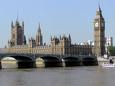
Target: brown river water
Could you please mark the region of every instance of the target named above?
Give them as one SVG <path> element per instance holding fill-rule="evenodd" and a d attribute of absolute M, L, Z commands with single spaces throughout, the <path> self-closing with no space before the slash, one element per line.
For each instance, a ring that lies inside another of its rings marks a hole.
<path fill-rule="evenodd" d="M 98 66 L 79 66 L 77 67 L 65 67 L 49 68 L 41 68 L 25 69 L 8 68 L 1 69 L 0 72 L 0 86 L 115 86 L 115 69 L 113 68 L 109 69 L 105 69 Z"/>

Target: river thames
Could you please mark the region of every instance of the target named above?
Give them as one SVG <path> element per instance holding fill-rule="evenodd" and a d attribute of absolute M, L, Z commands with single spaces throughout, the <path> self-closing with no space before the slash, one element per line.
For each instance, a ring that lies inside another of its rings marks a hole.
<path fill-rule="evenodd" d="M 90 66 L 86 67 L 84 66 L 80 66 L 78 67 L 65 67 L 49 68 L 43 68 L 23 69 L 9 68 L 1 69 L 0 72 L 0 86 L 114 86 L 115 84 L 115 69 L 104 69 L 98 66 Z"/>

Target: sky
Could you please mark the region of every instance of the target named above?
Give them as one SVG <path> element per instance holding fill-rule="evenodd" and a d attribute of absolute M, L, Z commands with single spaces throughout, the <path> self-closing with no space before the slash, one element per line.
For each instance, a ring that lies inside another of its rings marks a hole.
<path fill-rule="evenodd" d="M 30 37 L 34 37 L 35 39 L 36 32 L 38 28 L 39 22 L 40 22 L 43 35 L 43 39 L 46 44 L 49 44 L 50 40 L 50 37 L 55 35 L 58 37 L 63 34 L 68 35 L 70 34 L 72 39 L 72 44 L 77 43 L 84 42 L 90 40 L 94 41 L 94 37 L 93 33 L 94 33 L 93 23 L 96 13 L 97 8 L 98 10 L 98 5 L 99 3 L 102 10 L 103 16 L 105 19 L 105 27 L 106 37 L 112 36 L 115 44 L 115 20 L 115 10 L 114 12 L 115 4 L 114 6 L 115 0 L 0 0 L 0 47 L 3 47 L 8 44 L 7 43 L 10 38 L 11 32 L 11 22 L 13 21 L 15 22 L 18 15 L 18 19 L 20 22 L 24 21 L 25 25 L 25 34 L 27 38 L 27 42 Z"/>

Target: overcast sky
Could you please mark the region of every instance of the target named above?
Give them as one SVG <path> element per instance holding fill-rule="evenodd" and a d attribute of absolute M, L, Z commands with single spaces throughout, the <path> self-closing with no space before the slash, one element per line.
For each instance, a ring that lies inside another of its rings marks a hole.
<path fill-rule="evenodd" d="M 89 40 L 93 40 L 93 30 L 94 32 L 93 24 L 93 20 L 96 14 L 96 10 L 98 9 L 98 5 L 100 2 L 100 7 L 101 7 L 106 24 L 106 37 L 111 36 L 115 39 L 115 4 L 115 0 L 0 0 L 1 1 L 0 4 L 0 47 L 3 47 L 8 44 L 7 43 L 8 39 L 10 39 L 11 27 L 11 21 L 16 21 L 17 15 L 20 22 L 24 21 L 25 23 L 25 34 L 27 38 L 27 42 L 29 37 L 35 37 L 36 32 L 40 21 L 43 35 L 44 42 L 49 43 L 50 41 L 50 36 L 52 35 L 56 35 L 58 38 L 60 34 L 61 35 L 65 34 L 66 35 L 70 34 L 72 38 L 72 43 L 76 43 L 83 42 Z M 115 40 L 114 42 L 115 45 Z"/>

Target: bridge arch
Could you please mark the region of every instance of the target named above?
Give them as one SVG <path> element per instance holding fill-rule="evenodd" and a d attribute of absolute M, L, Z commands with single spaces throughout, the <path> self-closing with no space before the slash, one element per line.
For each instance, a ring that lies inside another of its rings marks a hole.
<path fill-rule="evenodd" d="M 16 67 L 21 68 L 32 68 L 36 65 L 33 64 L 35 64 L 33 59 L 31 57 L 23 55 L 19 55 L 18 54 L 14 55 L 5 55 L 0 58 L 0 60 L 1 62 L 3 58 L 4 59 L 8 57 L 10 57 L 16 59 L 17 63 L 18 66 Z M 2 64 L 1 65 L 2 67 Z"/>
<path fill-rule="evenodd" d="M 38 57 L 37 56 L 36 61 L 41 60 L 42 62 L 40 63 L 43 63 L 44 67 L 58 67 L 62 66 L 62 62 L 58 57 L 54 56 L 47 55 L 45 56 Z M 39 68 L 39 64 L 38 62 L 38 66 Z"/>
<path fill-rule="evenodd" d="M 35 63 L 37 68 L 40 67 L 45 67 L 45 63 L 44 59 L 40 58 L 42 57 L 38 57 L 35 59 Z"/>
<path fill-rule="evenodd" d="M 76 56 L 77 57 L 73 56 L 71 56 L 63 58 L 65 63 L 65 66 L 69 67 L 72 66 L 77 66 L 81 65 L 81 63 L 80 58 Z"/>
<path fill-rule="evenodd" d="M 1 60 L 1 64 L 2 68 L 18 68 L 17 61 L 15 58 L 10 57 L 6 57 L 2 59 Z"/>
<path fill-rule="evenodd" d="M 95 56 L 86 56 L 82 58 L 82 65 L 87 66 L 94 66 L 98 65 L 98 62 Z"/>

